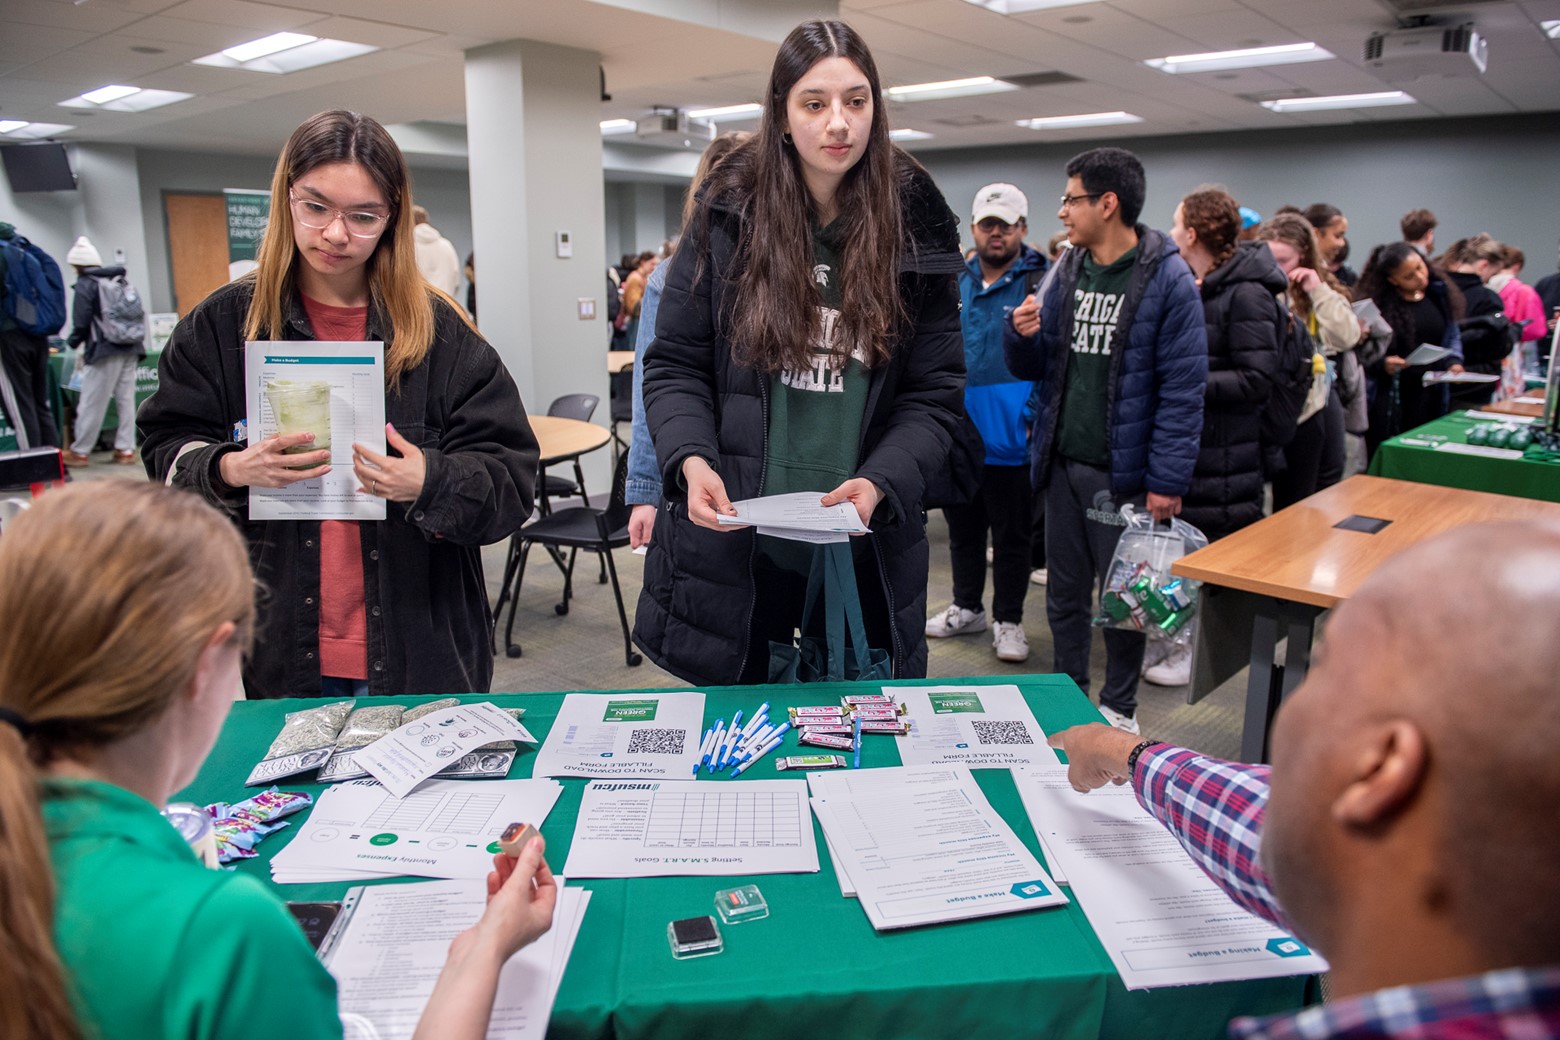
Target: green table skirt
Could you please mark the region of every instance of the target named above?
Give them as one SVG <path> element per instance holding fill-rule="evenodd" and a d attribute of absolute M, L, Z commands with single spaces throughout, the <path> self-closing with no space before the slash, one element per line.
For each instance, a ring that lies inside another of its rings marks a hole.
<path fill-rule="evenodd" d="M 878 934 L 855 901 L 841 897 L 821 831 L 814 820 L 821 869 L 817 874 L 721 878 L 658 878 L 573 881 L 594 892 L 552 1014 L 548 1036 L 556 1038 L 689 1038 L 728 1034 L 741 1040 L 792 1040 L 816 1036 L 887 1037 L 1202 1038 L 1223 1037 L 1230 1017 L 1295 1009 L 1310 1000 L 1313 979 L 1302 977 L 1127 992 L 1078 905 Z M 197 779 L 177 799 L 201 802 L 237 801 L 253 793 L 242 782 L 280 728 L 283 715 L 324 700 L 238 702 Z M 723 929 L 727 948 L 718 956 L 676 962 L 664 937 L 668 920 L 711 913 L 715 890 L 750 881 L 759 884 L 773 911 L 766 920 Z M 1017 681 L 1042 728 L 1049 732 L 1101 718 L 1068 677 L 1047 675 Z M 784 692 L 774 687 L 706 689 L 706 722 L 771 701 L 776 705 L 830 702 L 842 693 L 874 688 L 876 684 L 821 684 Z M 1008 771 L 979 769 L 975 774 L 989 799 L 1035 856 L 1042 855 Z M 585 780 L 563 779 L 564 793 L 542 828 L 551 865 L 565 863 Z M 511 694 L 461 698 L 527 708 L 524 724 L 541 741 L 556 718 L 563 694 Z M 268 860 L 297 833 L 297 825 L 267 838 L 238 869 L 269 882 Z M 282 898 L 299 901 L 340 899 L 347 884 L 275 885 Z M 870 736 L 864 746 L 862 768 L 900 765 L 895 740 Z M 510 776 L 530 777 L 534 754 L 523 747 Z M 321 785 L 283 782 L 282 789 L 321 792 Z M 775 777 L 762 764 L 744 776 Z M 1005 679 L 952 680 L 992 685 Z M 774 754 L 797 753 L 790 742 Z M 408 705 L 432 698 L 395 698 Z"/>
<path fill-rule="evenodd" d="M 1368 471 L 1370 475 L 1560 503 L 1560 456 L 1532 448 L 1522 459 L 1506 459 L 1453 453 L 1436 448 L 1441 443 L 1466 443 L 1467 430 L 1482 420 L 1470 419 L 1467 412 L 1456 412 L 1387 440 L 1379 447 L 1372 458 Z"/>
<path fill-rule="evenodd" d="M 68 385 L 75 371 L 79 351 L 69 349 L 50 355 L 50 373 L 49 392 L 62 442 L 65 434 L 65 410 L 68 406 L 73 411 L 79 400 L 79 389 L 72 389 Z M 161 351 L 149 351 L 146 357 L 140 360 L 136 373 L 135 402 L 137 409 L 157 390 L 159 383 L 159 366 Z M 119 422 L 116 403 L 110 399 L 99 436 L 117 429 Z"/>

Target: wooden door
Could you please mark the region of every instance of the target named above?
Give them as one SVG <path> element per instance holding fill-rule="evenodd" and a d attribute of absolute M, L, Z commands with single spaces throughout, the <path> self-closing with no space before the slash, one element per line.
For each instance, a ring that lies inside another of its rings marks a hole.
<path fill-rule="evenodd" d="M 176 310 L 181 316 L 187 314 L 208 294 L 228 281 L 228 237 L 226 203 L 222 194 L 181 194 L 165 193 L 163 198 Z"/>

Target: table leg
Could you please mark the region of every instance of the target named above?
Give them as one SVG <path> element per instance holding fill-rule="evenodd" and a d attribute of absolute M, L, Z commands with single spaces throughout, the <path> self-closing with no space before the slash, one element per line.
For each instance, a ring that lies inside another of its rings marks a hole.
<path fill-rule="evenodd" d="M 1272 720 L 1282 700 L 1291 695 L 1303 681 L 1308 669 L 1316 622 L 1321 608 L 1259 596 L 1254 601 L 1252 644 L 1241 752 L 1242 761 L 1267 762 L 1270 751 L 1269 742 Z M 1281 631 L 1288 639 L 1284 665 L 1276 664 L 1277 645 Z"/>

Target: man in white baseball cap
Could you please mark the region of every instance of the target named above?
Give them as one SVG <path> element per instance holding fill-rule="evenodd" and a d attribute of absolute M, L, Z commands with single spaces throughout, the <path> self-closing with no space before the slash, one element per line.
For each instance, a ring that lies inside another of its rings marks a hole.
<path fill-rule="evenodd" d="M 967 374 L 965 409 L 985 443 L 984 467 L 979 488 L 967 503 L 945 504 L 953 575 L 953 603 L 927 620 L 925 635 L 936 638 L 983 632 L 989 627 L 984 606 L 987 538 L 992 541 L 992 646 L 998 659 L 1016 664 L 1030 656 L 1023 624 L 1023 606 L 1030 579 L 1032 515 L 1027 433 L 1033 382 L 1016 380 L 1006 367 L 1002 341 L 1005 318 L 1036 287 L 1048 261 L 1025 243 L 1028 206 L 1024 193 L 1012 184 L 998 182 L 983 187 L 974 197 L 971 231 L 977 249 L 960 276 L 962 326 Z"/>

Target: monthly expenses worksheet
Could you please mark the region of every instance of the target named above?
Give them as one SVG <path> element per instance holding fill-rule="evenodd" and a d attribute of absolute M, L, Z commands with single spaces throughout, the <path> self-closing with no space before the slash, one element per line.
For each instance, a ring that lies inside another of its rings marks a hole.
<path fill-rule="evenodd" d="M 901 760 L 905 765 L 936 765 L 958 763 L 975 768 L 1007 768 L 1032 764 L 1055 764 L 1058 759 L 1018 687 L 1012 684 L 923 687 L 884 687 L 884 692 L 905 702 L 911 732 L 896 739 Z"/>
<path fill-rule="evenodd" d="M 1237 906 L 1196 864 L 1173 835 L 1140 805 L 1131 786 L 1106 786 L 1082 795 L 1068 784 L 1065 765 L 1013 772 L 1036 832 L 1043 835 L 1048 853 L 1053 850 L 1065 869 L 1074 894 L 1128 989 L 1297 975 L 1327 971 L 1327 963 L 1291 935 Z"/>
<path fill-rule="evenodd" d="M 640 692 L 620 694 L 567 694 L 533 764 L 532 776 L 653 779 L 678 779 L 691 776 L 703 733 L 704 693 L 695 692 L 653 693 Z"/>
<path fill-rule="evenodd" d="M 585 789 L 564 873 L 575 878 L 671 876 L 708 876 L 816 872 L 819 868 L 805 780 L 753 780 L 720 785 L 690 781 L 592 781 Z"/>
<path fill-rule="evenodd" d="M 233 440 L 251 445 L 277 433 L 314 433 L 315 441 L 298 451 L 330 450 L 330 473 L 277 489 L 250 488 L 249 519 L 342 520 L 384 520 L 387 514 L 385 498 L 362 493 L 352 465 L 353 443 L 361 443 L 381 454 L 386 452 L 383 342 L 247 341 L 245 359 L 247 417 L 241 428 L 229 431 Z"/>
<path fill-rule="evenodd" d="M 813 808 L 827 836 L 837 871 L 845 871 L 873 928 L 883 930 L 1008 913 L 1066 904 L 1067 898 L 985 797 L 968 768 L 960 766 L 922 767 L 809 773 Z"/>

